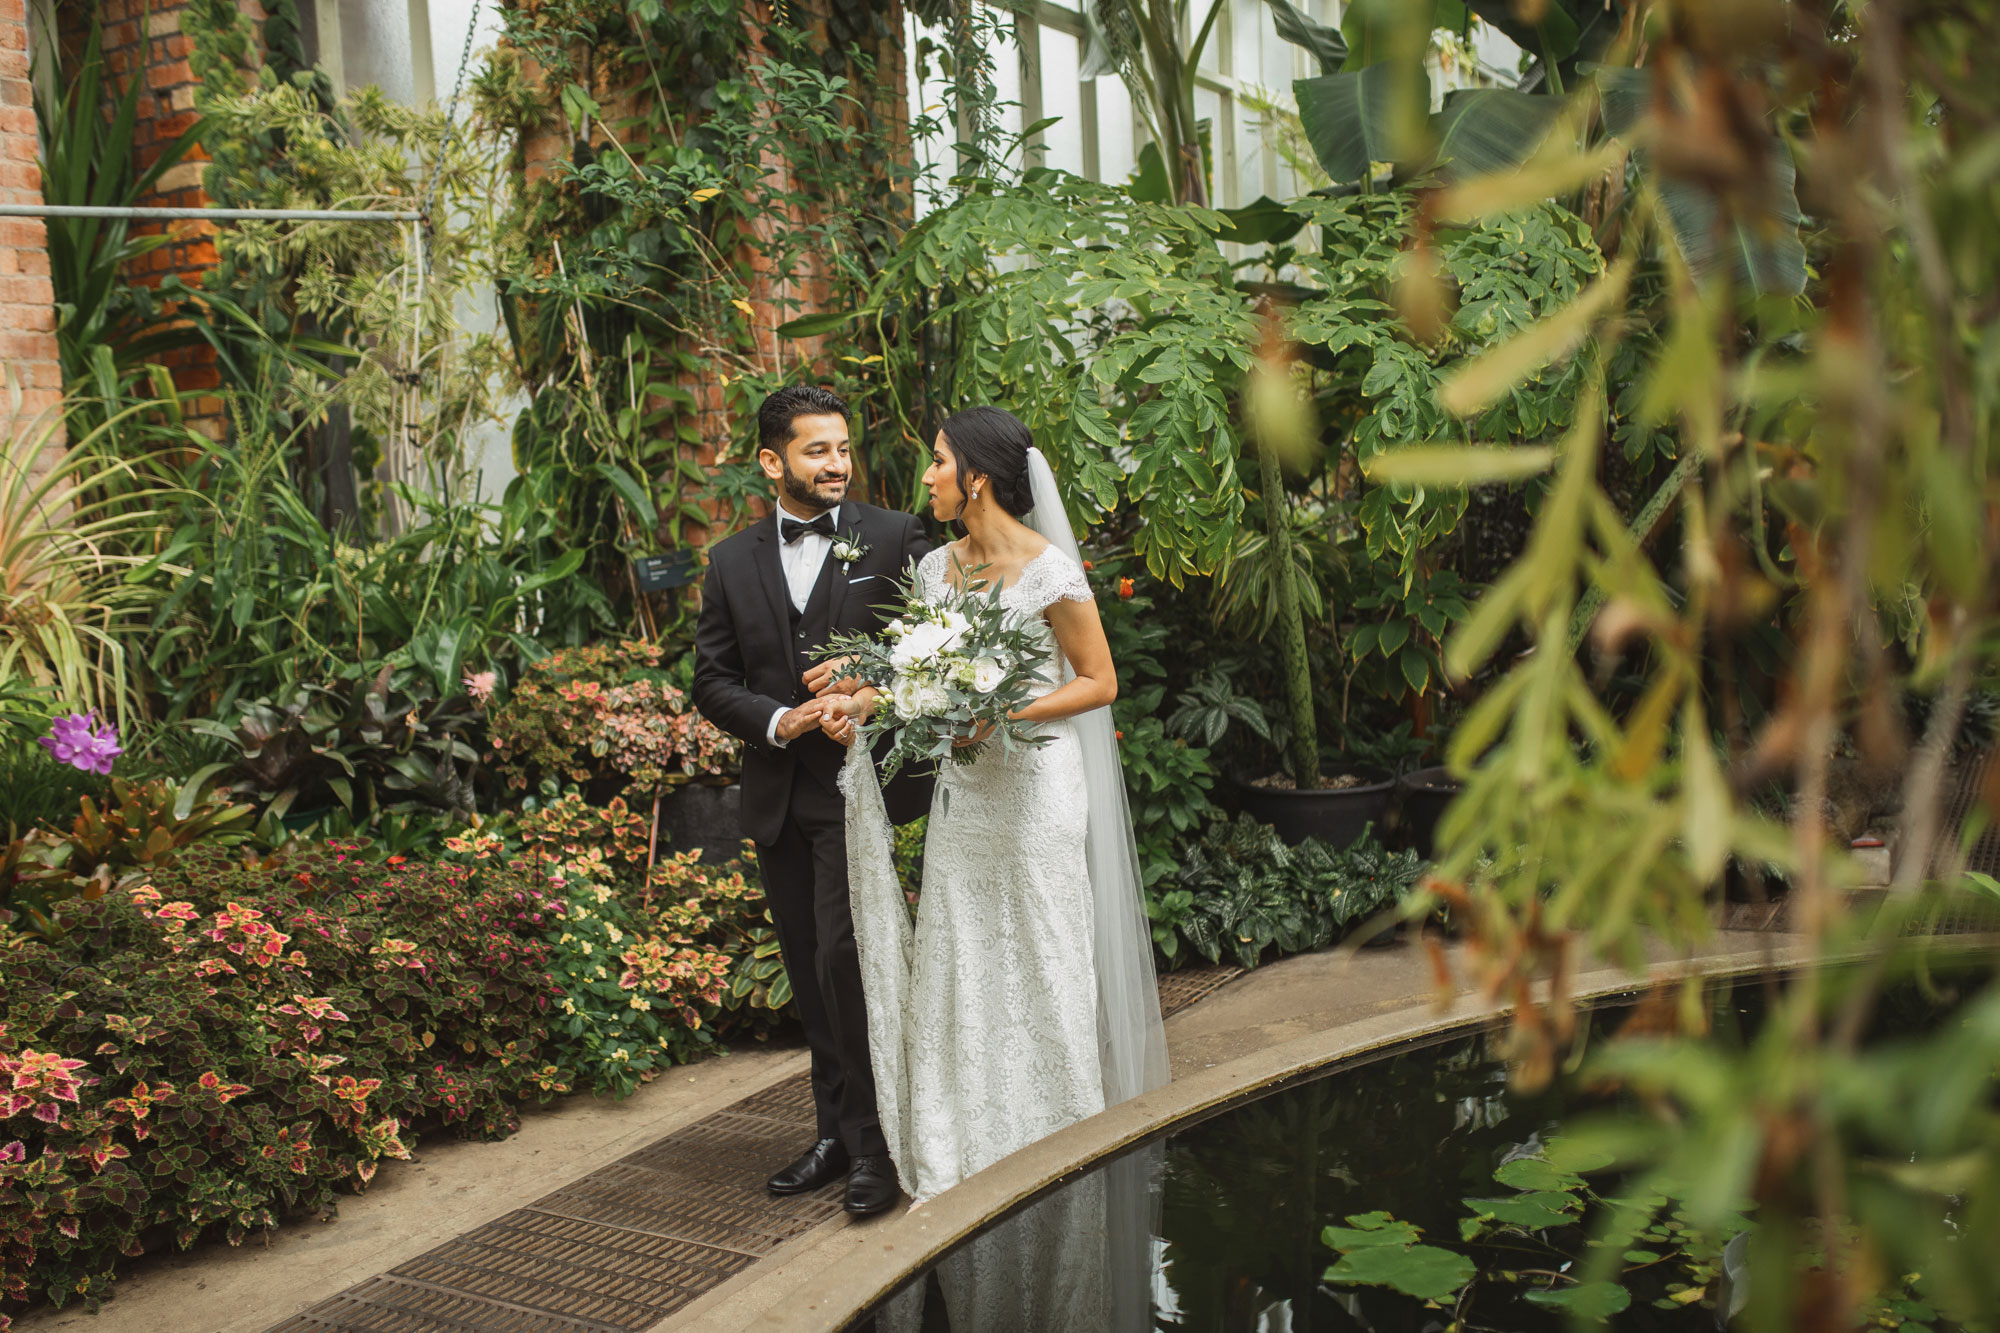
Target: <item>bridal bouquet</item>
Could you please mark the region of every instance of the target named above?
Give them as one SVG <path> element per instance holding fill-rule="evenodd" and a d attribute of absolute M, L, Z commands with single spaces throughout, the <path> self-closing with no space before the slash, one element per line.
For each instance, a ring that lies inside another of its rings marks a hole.
<path fill-rule="evenodd" d="M 879 769 L 885 782 L 906 763 L 950 759 L 971 763 L 992 739 L 1007 747 L 1045 743 L 1032 724 L 1014 720 L 1010 714 L 1031 699 L 1031 685 L 1051 679 L 1041 672 L 1051 657 L 1041 637 L 1029 628 L 1008 623 L 998 588 L 947 591 L 933 598 L 917 593 L 913 574 L 880 639 L 860 634 L 836 635 L 825 644 L 822 658 L 851 658 L 844 671 L 885 694 L 858 735 L 858 744 L 871 745 L 886 733 L 894 740 Z M 982 727 L 990 728 L 976 745 L 959 746 L 954 743 L 979 733 Z"/>

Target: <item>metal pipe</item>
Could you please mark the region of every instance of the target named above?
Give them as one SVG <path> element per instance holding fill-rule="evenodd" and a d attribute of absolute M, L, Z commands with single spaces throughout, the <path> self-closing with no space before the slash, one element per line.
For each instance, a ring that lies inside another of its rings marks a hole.
<path fill-rule="evenodd" d="M 103 218 L 136 220 L 283 221 L 361 221 L 410 222 L 423 220 L 423 214 L 415 211 L 312 210 L 142 207 L 0 204 L 0 217 L 81 218 Z"/>

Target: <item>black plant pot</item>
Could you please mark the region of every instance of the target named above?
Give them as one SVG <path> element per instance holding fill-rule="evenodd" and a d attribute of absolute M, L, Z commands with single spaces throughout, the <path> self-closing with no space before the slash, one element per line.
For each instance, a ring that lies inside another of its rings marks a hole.
<path fill-rule="evenodd" d="M 1371 767 L 1334 767 L 1325 771 L 1327 778 L 1351 774 L 1361 779 L 1358 786 L 1312 791 L 1257 787 L 1238 779 L 1235 794 L 1241 811 L 1273 827 L 1283 842 L 1293 846 L 1311 837 L 1344 847 L 1359 839 L 1370 824 L 1379 826 L 1390 806 L 1396 783 L 1387 771 Z"/>
<path fill-rule="evenodd" d="M 723 862 L 737 855 L 742 838 L 741 783 L 733 783 L 721 786 L 694 783 L 683 786 L 662 801 L 660 816 L 663 844 L 676 852 L 702 848 L 705 862 Z"/>
<path fill-rule="evenodd" d="M 1435 830 L 1443 811 L 1463 787 L 1445 767 L 1429 767 L 1404 774 L 1398 784 L 1403 830 L 1410 846 L 1427 860 L 1433 856 Z"/>

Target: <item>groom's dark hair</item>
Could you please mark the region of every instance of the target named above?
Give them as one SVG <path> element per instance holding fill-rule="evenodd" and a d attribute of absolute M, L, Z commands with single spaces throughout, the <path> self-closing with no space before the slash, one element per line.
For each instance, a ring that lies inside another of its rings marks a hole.
<path fill-rule="evenodd" d="M 850 411 L 844 399 L 829 389 L 815 385 L 794 385 L 781 389 L 767 397 L 758 410 L 759 448 L 771 450 L 785 458 L 786 448 L 792 437 L 794 418 L 803 415 L 837 415 L 847 420 Z"/>
<path fill-rule="evenodd" d="M 1033 510 L 1034 503 L 1028 469 L 1028 451 L 1033 445 L 1032 434 L 1027 426 L 1007 410 L 992 406 L 976 406 L 959 412 L 942 422 L 941 433 L 958 466 L 960 488 L 965 488 L 969 472 L 986 476 L 996 501 L 1008 513 L 1018 518 Z"/>

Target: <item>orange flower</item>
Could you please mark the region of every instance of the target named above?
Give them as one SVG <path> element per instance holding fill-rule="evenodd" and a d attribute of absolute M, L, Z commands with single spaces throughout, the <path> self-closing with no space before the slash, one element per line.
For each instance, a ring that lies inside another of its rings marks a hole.
<path fill-rule="evenodd" d="M 1087 572 L 1094 571 L 1094 563 L 1087 559 L 1082 562 L 1082 568 Z"/>
<path fill-rule="evenodd" d="M 1125 577 L 1119 580 L 1118 595 L 1121 599 L 1130 599 L 1134 594 L 1135 590 L 1133 578 Z"/>
<path fill-rule="evenodd" d="M 1116 740 L 1122 741 L 1124 739 L 1122 730 L 1118 730 L 1114 732 L 1114 734 Z"/>

